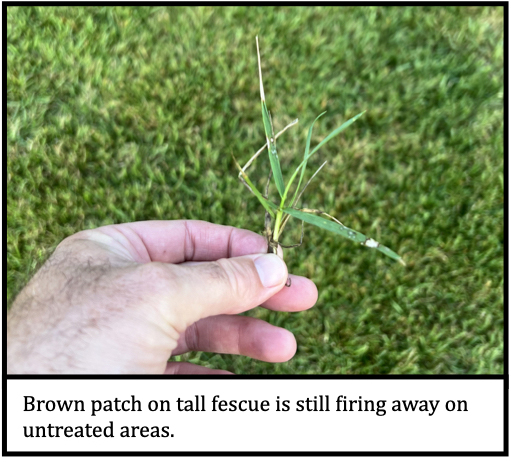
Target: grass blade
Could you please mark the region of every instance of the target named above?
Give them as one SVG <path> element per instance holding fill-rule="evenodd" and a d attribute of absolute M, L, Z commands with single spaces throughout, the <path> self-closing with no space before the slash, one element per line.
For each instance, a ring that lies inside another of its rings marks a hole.
<path fill-rule="evenodd" d="M 333 131 L 325 138 L 310 152 L 309 156 L 315 153 L 321 146 L 325 144 L 334 137 L 338 135 L 340 133 L 359 118 L 359 117 L 363 115 L 366 111 L 364 111 L 345 122 L 339 127 Z"/>
<path fill-rule="evenodd" d="M 295 193 L 291 202 L 292 207 L 294 205 L 302 183 L 306 168 L 308 158 L 309 158 L 310 145 L 313 127 L 315 123 L 320 117 L 326 113 L 325 111 L 318 116 L 313 122 L 310 127 L 308 133 L 306 144 L 304 155 L 304 161 L 301 172 L 298 184 Z"/>
<path fill-rule="evenodd" d="M 322 168 L 326 165 L 327 161 L 325 161 L 316 171 L 311 177 L 303 188 L 298 195 L 293 201 L 291 205 L 291 207 L 295 207 L 299 200 L 305 190 Z M 284 220 L 283 221 L 280 231 L 282 233 L 291 215 L 287 214 Z M 303 220 L 302 222 L 302 229 L 303 227 Z"/>
<path fill-rule="evenodd" d="M 323 163 L 316 171 L 307 182 L 303 188 L 299 193 L 295 200 L 294 201 L 293 200 L 292 207 L 295 207 L 301 197 L 308 186 L 323 167 L 326 165 L 327 161 L 324 161 Z"/>
<path fill-rule="evenodd" d="M 273 135 L 273 128 L 268 110 L 264 101 L 262 101 L 262 109 L 263 119 L 267 140 L 267 144 L 271 168 L 279 194 L 282 198 L 285 190 L 283 177 L 280 164 L 278 157 L 275 139 Z"/>
<path fill-rule="evenodd" d="M 269 213 L 272 218 L 275 218 L 275 212 L 278 208 L 278 206 L 267 200 L 263 196 L 257 189 L 250 180 L 247 174 L 244 172 L 234 156 L 231 154 L 236 166 L 240 172 L 242 178 L 248 185 L 251 191 L 257 198 L 264 207 L 267 212 Z"/>
<path fill-rule="evenodd" d="M 398 254 L 374 240 L 357 231 L 351 229 L 343 225 L 339 222 L 335 222 L 315 214 L 291 208 L 285 208 L 284 212 L 294 217 L 344 237 L 365 246 L 376 249 L 404 265 L 404 262 Z M 324 212 L 316 211 L 322 213 Z"/>
<path fill-rule="evenodd" d="M 256 38 L 260 86 L 260 91 L 262 110 L 262 115 L 270 161 L 272 171 L 278 191 L 281 197 L 283 197 L 285 188 L 280 164 L 278 157 L 274 133 L 270 115 L 265 102 L 265 97 L 262 76 L 260 57 L 258 39 L 257 35 Z"/>
<path fill-rule="evenodd" d="M 299 165 L 291 177 L 286 188 L 284 194 L 284 198 L 288 194 L 290 187 L 293 182 L 295 177 L 306 164 L 308 159 L 313 154 L 323 145 L 342 131 L 350 125 L 362 115 L 367 111 L 363 111 L 363 112 L 357 115 L 350 119 L 332 132 L 317 145 Z"/>
<path fill-rule="evenodd" d="M 249 160 L 245 165 L 243 168 L 243 172 L 244 170 L 245 172 L 252 163 L 259 155 L 263 150 L 267 148 L 267 144 L 265 143 Z M 279 136 L 283 134 L 286 130 L 294 125 L 298 122 L 297 118 L 290 123 L 275 136 L 275 140 L 279 138 Z M 238 175 L 241 177 L 241 174 Z"/>

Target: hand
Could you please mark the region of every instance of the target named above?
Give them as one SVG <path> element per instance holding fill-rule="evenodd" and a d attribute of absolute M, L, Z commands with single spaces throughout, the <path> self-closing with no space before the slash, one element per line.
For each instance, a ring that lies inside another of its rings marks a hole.
<path fill-rule="evenodd" d="M 317 299 L 317 289 L 311 280 L 291 275 L 291 287 L 285 287 L 288 275 L 284 261 L 278 256 L 266 253 L 267 244 L 263 237 L 249 231 L 198 221 L 149 221 L 107 226 L 80 232 L 65 239 L 16 299 L 8 314 L 7 337 L 7 373 L 93 373 L 183 373 L 190 374 L 229 373 L 186 363 L 168 362 L 169 356 L 192 351 L 202 351 L 245 355 L 262 361 L 281 362 L 292 358 L 296 350 L 296 341 L 289 331 L 269 324 L 262 320 L 236 315 L 259 305 L 278 311 L 300 311 L 312 307 Z"/>

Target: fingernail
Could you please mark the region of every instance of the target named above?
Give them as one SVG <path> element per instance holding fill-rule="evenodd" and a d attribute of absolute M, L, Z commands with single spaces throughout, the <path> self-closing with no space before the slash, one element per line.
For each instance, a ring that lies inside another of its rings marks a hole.
<path fill-rule="evenodd" d="M 287 276 L 287 269 L 283 260 L 275 254 L 265 254 L 255 259 L 254 263 L 262 283 L 264 287 L 269 288 L 276 286 L 284 282 Z"/>

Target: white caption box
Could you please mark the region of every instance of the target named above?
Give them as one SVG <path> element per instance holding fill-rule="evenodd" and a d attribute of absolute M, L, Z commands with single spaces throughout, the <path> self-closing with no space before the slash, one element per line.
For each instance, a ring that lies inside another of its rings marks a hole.
<path fill-rule="evenodd" d="M 22 380 L 9 378 L 7 382 L 7 451 L 184 451 L 188 452 L 239 451 L 331 452 L 360 451 L 504 451 L 504 403 L 503 380 L 445 379 L 291 379 L 223 379 L 109 380 L 90 379 L 84 380 L 48 379 Z M 62 407 L 71 409 L 59 411 L 59 400 Z M 182 411 L 177 410 L 180 397 Z"/>

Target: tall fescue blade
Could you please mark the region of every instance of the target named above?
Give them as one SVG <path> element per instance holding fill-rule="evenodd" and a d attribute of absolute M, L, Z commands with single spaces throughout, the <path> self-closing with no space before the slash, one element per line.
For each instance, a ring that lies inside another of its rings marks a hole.
<path fill-rule="evenodd" d="M 237 161 L 235 157 L 231 154 L 236 166 L 240 172 L 242 178 L 246 183 L 251 191 L 257 198 L 264 207 L 265 209 L 271 216 L 272 218 L 276 217 L 274 211 L 278 210 L 278 206 L 267 200 L 263 196 L 257 189 L 251 181 L 248 176 L 243 170 Z"/>
<path fill-rule="evenodd" d="M 270 115 L 265 102 L 265 98 L 261 67 L 258 39 L 256 36 L 260 85 L 260 91 L 262 110 L 262 115 L 270 161 L 272 171 L 278 191 L 281 197 L 283 197 L 285 188 L 280 163 L 278 157 L 275 137 Z"/>
<path fill-rule="evenodd" d="M 359 232 L 340 224 L 315 214 L 291 208 L 285 208 L 284 212 L 296 218 L 347 238 L 360 244 L 378 250 L 391 258 L 398 261 L 402 264 L 404 264 L 404 262 L 398 254 L 374 240 Z"/>
<path fill-rule="evenodd" d="M 246 186 L 258 199 L 266 209 L 265 222 L 265 231 L 268 241 L 268 252 L 275 252 L 279 244 L 280 236 L 290 217 L 294 217 L 302 220 L 302 237 L 297 245 L 301 244 L 303 236 L 303 222 L 307 222 L 321 228 L 328 230 L 367 247 L 376 249 L 404 265 L 404 262 L 397 253 L 359 232 L 345 226 L 335 218 L 323 211 L 305 208 L 299 209 L 295 207 L 306 188 L 326 163 L 325 161 L 309 179 L 304 187 L 300 190 L 303 182 L 309 158 L 325 144 L 340 133 L 363 115 L 365 111 L 353 117 L 334 130 L 319 143 L 314 149 L 310 148 L 314 124 L 325 112 L 321 113 L 312 123 L 308 131 L 303 159 L 290 177 L 288 183 L 284 185 L 280 163 L 277 153 L 276 140 L 279 135 L 296 122 L 291 123 L 275 137 L 271 116 L 266 106 L 264 90 L 258 37 L 256 37 L 262 115 L 266 138 L 266 144 L 252 156 L 243 169 L 239 165 L 234 158 L 240 173 L 240 177 Z M 248 177 L 245 171 L 263 150 L 266 146 L 268 150 L 271 168 L 266 188 L 266 195 L 261 194 L 255 187 Z M 272 175 L 281 198 L 279 206 L 268 200 L 268 188 Z M 290 189 L 299 174 L 299 180 L 292 198 L 289 202 L 288 197 Z M 271 218 L 274 218 L 273 231 L 271 227 Z"/>
<path fill-rule="evenodd" d="M 279 160 L 277 152 L 276 143 L 273 134 L 273 127 L 271 123 L 271 119 L 267 110 L 265 103 L 263 101 L 262 105 L 263 109 L 262 111 L 266 134 L 270 163 L 274 179 L 279 193 L 282 198 L 285 190 L 283 177 Z M 270 127 L 270 132 L 266 131 L 268 126 Z"/>
<path fill-rule="evenodd" d="M 306 165 L 308 160 L 319 148 L 341 132 L 350 125 L 362 115 L 367 111 L 363 111 L 363 112 L 355 116 L 344 123 L 339 127 L 333 131 L 326 137 L 311 151 L 308 154 L 302 161 L 297 168 L 291 177 L 285 190 L 285 197 L 288 193 L 289 189 L 295 178 L 298 173 L 300 169 L 303 176 L 303 170 Z M 322 115 L 321 114 L 318 118 Z"/>
<path fill-rule="evenodd" d="M 295 193 L 291 202 L 291 204 L 294 204 L 298 194 L 304 177 L 307 164 L 307 161 L 309 157 L 310 145 L 313 127 L 315 123 L 320 117 L 326 113 L 326 111 L 318 116 L 313 122 L 310 127 L 308 133 L 306 144 L 304 155 L 304 161 L 301 172 L 298 184 Z"/>
<path fill-rule="evenodd" d="M 246 171 L 248 168 L 264 149 L 267 149 L 267 143 L 265 143 L 249 160 L 245 165 L 243 168 L 243 171 Z M 275 140 L 279 138 L 286 130 L 295 125 L 298 121 L 298 119 L 295 119 L 285 127 L 279 132 L 275 135 Z M 241 177 L 241 174 L 238 175 Z"/>
<path fill-rule="evenodd" d="M 350 119 L 344 123 L 339 127 L 333 131 L 326 137 L 310 152 L 309 156 L 315 153 L 321 146 L 325 144 L 334 137 L 336 136 L 340 133 L 359 118 L 359 117 L 363 115 L 366 111 L 364 111 Z"/>

